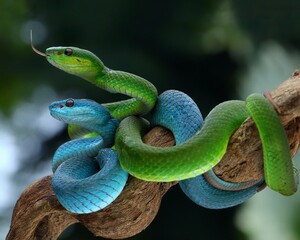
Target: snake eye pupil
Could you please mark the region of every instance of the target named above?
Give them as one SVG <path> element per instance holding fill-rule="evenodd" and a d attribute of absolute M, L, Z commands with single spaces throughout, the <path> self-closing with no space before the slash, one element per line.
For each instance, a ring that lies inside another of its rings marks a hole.
<path fill-rule="evenodd" d="M 65 55 L 70 56 L 73 54 L 73 50 L 70 48 L 66 48 L 64 52 Z"/>
<path fill-rule="evenodd" d="M 68 107 L 70 107 L 74 106 L 74 100 L 70 99 L 66 101 L 66 106 Z"/>

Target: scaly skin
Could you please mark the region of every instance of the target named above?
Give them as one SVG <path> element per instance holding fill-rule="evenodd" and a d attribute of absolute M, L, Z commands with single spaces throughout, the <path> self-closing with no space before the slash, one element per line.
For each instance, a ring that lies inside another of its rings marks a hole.
<path fill-rule="evenodd" d="M 143 180 L 165 182 L 181 180 L 191 178 L 199 175 L 211 169 L 220 161 L 226 150 L 229 139 L 232 134 L 243 122 L 249 116 L 243 101 L 228 101 L 216 106 L 205 119 L 203 126 L 194 136 L 182 144 L 167 148 L 159 148 L 147 145 L 142 142 L 143 132 L 147 131 L 147 126 L 141 119 L 132 116 L 125 119 L 121 122 L 116 134 L 116 141 L 115 143 L 119 158 L 122 167 L 132 175 Z"/>
<path fill-rule="evenodd" d="M 263 148 L 264 168 L 264 175 L 266 183 L 272 190 L 282 193 L 284 195 L 291 195 L 297 191 L 297 182 L 298 176 L 292 162 L 287 136 L 278 116 L 273 107 L 263 96 L 256 94 L 252 94 L 247 98 L 246 103 L 247 108 L 258 129 Z"/>
<path fill-rule="evenodd" d="M 263 143 L 263 149 L 266 183 L 272 189 L 284 195 L 292 195 L 297 189 L 297 179 L 289 151 L 289 146 L 285 132 L 275 111 L 270 103 L 262 96 L 258 94 L 252 94 L 246 100 L 246 104 L 241 101 L 230 101 L 222 103 L 214 108 L 205 119 L 202 129 L 198 132 L 191 139 L 184 143 L 170 148 L 154 148 L 143 143 L 141 139 L 145 126 L 140 119 L 133 117 L 128 117 L 122 121 L 116 135 L 116 147 L 121 165 L 126 171 L 140 179 L 151 181 L 161 181 L 166 182 L 186 179 L 191 178 L 204 173 L 211 169 L 219 162 L 226 151 L 227 145 L 230 137 L 233 133 L 243 122 L 247 117 L 252 116 L 259 130 L 260 136 Z"/>
<path fill-rule="evenodd" d="M 88 81 L 105 90 L 114 93 L 121 93 L 132 97 L 132 99 L 111 103 L 103 104 L 103 106 L 107 107 L 112 115 L 114 117 L 120 120 L 128 116 L 135 115 L 143 115 L 149 112 L 154 107 L 157 97 L 157 91 L 153 84 L 142 78 L 133 74 L 125 72 L 112 70 L 106 67 L 98 57 L 89 51 L 73 47 L 52 47 L 47 49 L 45 53 L 49 62 L 54 66 L 68 73 L 73 74 L 87 80 Z M 69 55 L 65 54 L 69 51 Z"/>
<path fill-rule="evenodd" d="M 52 103 L 49 107 L 50 112 L 53 117 L 66 123 L 76 124 L 89 130 L 94 131 L 101 135 L 96 137 L 78 139 L 67 142 L 59 147 L 55 153 L 53 158 L 52 165 L 53 172 L 52 185 L 54 191 L 60 203 L 68 210 L 74 213 L 89 213 L 97 211 L 105 207 L 117 198 L 122 191 L 127 181 L 128 173 L 121 168 L 115 151 L 105 147 L 112 147 L 114 136 L 119 123 L 116 119 L 112 117 L 107 109 L 99 104 L 91 100 L 81 99 L 66 99 L 68 100 L 59 101 Z"/>
<path fill-rule="evenodd" d="M 122 166 L 131 174 L 142 179 L 153 181 L 171 181 L 193 177 L 208 171 L 218 163 L 226 151 L 228 140 L 233 133 L 249 115 L 248 109 L 259 129 L 263 131 L 267 130 L 267 133 L 260 133 L 263 142 L 270 133 L 270 128 L 263 127 L 274 121 L 279 121 L 277 114 L 265 114 L 265 111 L 273 110 L 272 107 L 264 108 L 262 112 L 254 113 L 256 104 L 260 108 L 261 98 L 254 95 L 247 100 L 247 109 L 244 102 L 238 101 L 229 101 L 214 108 L 206 119 L 203 127 L 195 136 L 183 144 L 167 149 L 156 148 L 143 144 L 141 140 L 142 132 L 147 130 L 145 124 L 136 117 L 128 117 L 121 122 L 116 139 L 116 147 Z M 55 47 L 47 49 L 45 55 L 51 64 L 69 73 L 79 76 L 108 91 L 122 93 L 134 97 L 124 102 L 113 103 L 106 105 L 113 115 L 119 119 L 132 115 L 144 115 L 152 109 L 156 101 L 157 92 L 154 86 L 144 79 L 134 75 L 109 69 L 93 54 L 89 51 L 73 47 Z M 264 161 L 266 166 L 267 185 L 285 195 L 294 194 L 296 187 L 295 176 L 285 136 L 279 146 L 273 146 L 273 140 L 264 147 Z M 269 159 L 279 157 L 284 150 L 284 155 L 280 163 L 286 167 L 283 168 L 273 167 L 275 162 Z M 284 131 L 280 123 L 273 126 L 282 130 L 274 131 L 276 138 L 282 138 Z M 278 174 L 280 180 L 274 180 Z"/>
<path fill-rule="evenodd" d="M 157 103 L 151 117 L 151 123 L 154 125 L 158 125 L 163 126 L 171 130 L 176 141 L 176 145 L 181 144 L 193 137 L 202 126 L 203 120 L 201 113 L 195 102 L 190 97 L 183 93 L 175 90 L 168 90 L 159 95 Z M 255 194 L 263 181 L 262 179 L 258 184 L 253 183 L 231 183 L 222 181 L 216 177 L 209 181 L 202 175 L 181 181 L 180 180 L 179 184 L 184 193 L 194 202 L 200 206 L 212 209 L 220 209 L 235 206 L 244 202 Z M 217 188 L 214 183 L 218 183 L 218 188 L 220 185 L 222 189 Z M 213 173 L 213 171 L 211 170 L 206 173 Z"/>

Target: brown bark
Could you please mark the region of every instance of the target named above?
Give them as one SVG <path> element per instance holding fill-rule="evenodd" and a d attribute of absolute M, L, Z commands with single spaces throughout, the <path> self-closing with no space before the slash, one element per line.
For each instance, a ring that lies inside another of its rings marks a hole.
<path fill-rule="evenodd" d="M 263 170 L 262 145 L 255 125 L 252 119 L 248 119 L 235 133 L 230 140 L 226 154 L 223 157 L 221 162 L 214 168 L 214 172 L 223 180 L 233 182 L 241 182 L 251 180 L 255 180 L 257 181 L 263 177 Z M 272 91 L 270 93 L 274 101 L 280 110 L 279 116 L 288 136 L 292 156 L 294 156 L 299 148 L 300 134 L 300 70 L 294 72 L 292 76 Z"/>
<path fill-rule="evenodd" d="M 7 240 L 30 239 L 56 239 L 65 228 L 74 223 L 80 222 L 91 231 L 94 235 L 108 238 L 119 239 L 132 236 L 144 230 L 152 221 L 158 212 L 162 196 L 177 182 L 167 183 L 154 183 L 142 181 L 132 177 L 129 180 L 123 192 L 111 205 L 98 212 L 90 214 L 72 214 L 67 211 L 60 205 L 52 191 L 51 184 L 51 176 L 47 176 L 29 186 L 21 195 L 16 205 L 13 213 L 10 231 L 7 236 Z M 263 176 L 263 165 L 261 149 L 261 145 L 256 128 L 252 120 L 248 119 L 232 137 L 229 144 L 227 153 L 219 164 L 214 169 L 217 175 L 222 179 L 233 182 L 240 182 L 250 180 L 260 180 Z M 299 147 L 300 135 L 300 71 L 296 71 L 290 78 L 271 92 L 272 97 L 280 109 L 279 115 L 288 135 L 291 151 L 294 156 Z M 173 146 L 174 142 L 172 134 L 163 128 L 158 127 L 151 130 L 144 138 L 145 142 L 157 146 Z"/>

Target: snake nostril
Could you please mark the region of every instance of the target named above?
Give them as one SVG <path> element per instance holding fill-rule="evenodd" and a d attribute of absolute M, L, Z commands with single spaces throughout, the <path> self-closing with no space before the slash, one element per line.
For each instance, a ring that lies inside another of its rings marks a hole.
<path fill-rule="evenodd" d="M 59 106 L 59 108 L 63 108 L 64 107 L 61 103 Z"/>

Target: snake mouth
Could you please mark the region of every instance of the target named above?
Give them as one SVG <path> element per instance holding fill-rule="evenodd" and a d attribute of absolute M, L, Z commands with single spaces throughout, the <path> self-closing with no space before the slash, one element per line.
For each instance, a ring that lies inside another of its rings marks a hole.
<path fill-rule="evenodd" d="M 61 111 L 61 107 L 59 106 L 51 106 L 49 107 L 50 113 L 50 115 L 54 118 L 60 121 L 64 122 L 68 124 L 76 124 L 85 122 L 95 118 L 95 115 L 92 114 L 87 112 L 82 112 L 74 114 L 73 112 L 71 115 L 70 112 L 67 112 Z M 76 119 L 81 119 L 77 121 Z M 70 113 L 68 114 L 66 113 Z"/>
<path fill-rule="evenodd" d="M 61 121 L 65 122 L 64 121 L 62 118 L 51 111 L 50 110 L 50 115 L 54 118 L 60 121 Z"/>

